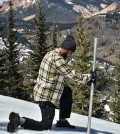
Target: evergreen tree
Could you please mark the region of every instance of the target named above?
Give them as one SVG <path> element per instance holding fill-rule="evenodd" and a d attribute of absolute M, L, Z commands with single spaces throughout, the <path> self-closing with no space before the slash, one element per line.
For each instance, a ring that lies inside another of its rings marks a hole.
<path fill-rule="evenodd" d="M 75 61 L 73 65 L 74 67 L 78 72 L 79 73 L 89 73 L 90 71 L 90 67 L 87 65 L 90 64 L 90 56 L 88 54 L 90 51 L 90 43 L 87 29 L 85 27 L 83 24 L 84 24 L 84 20 L 81 16 L 78 23 L 78 24 L 76 28 L 76 38 L 77 48 L 75 57 Z M 74 90 L 74 105 L 73 110 L 76 112 L 86 115 L 88 114 L 88 109 L 89 97 L 89 93 L 90 87 L 86 86 L 86 85 L 79 87 L 77 87 L 77 86 L 73 84 L 72 87 Z"/>
<path fill-rule="evenodd" d="M 7 35 L 6 40 L 4 40 L 5 47 L 4 54 L 4 66 L 5 72 L 4 70 L 5 77 L 4 82 L 5 80 L 4 93 L 6 95 L 7 95 L 18 98 L 24 98 L 24 93 L 22 87 L 23 89 L 23 80 L 22 76 L 20 72 L 19 57 L 19 52 L 18 47 L 19 43 L 17 43 L 17 39 L 18 39 L 16 35 L 16 32 L 18 32 L 13 29 L 15 29 L 14 22 L 14 17 L 12 5 L 13 5 L 11 1 L 9 1 L 9 6 L 10 8 L 8 14 L 7 31 Z"/>
<path fill-rule="evenodd" d="M 5 78 L 4 71 L 4 59 L 5 61 L 4 57 L 3 50 L 0 50 L 0 94 L 3 94 L 4 90 L 3 89 L 5 85 L 4 78 Z M 1 38 L 3 35 L 2 31 L 3 33 L 3 27 L 1 23 L 0 26 L 0 37 L 2 41 L 2 38 Z M 1 5 L 0 8 L 2 8 Z"/>
<path fill-rule="evenodd" d="M 52 47 L 53 45 L 52 49 L 58 48 L 57 47 L 57 30 L 55 26 L 55 23 L 52 28 Z"/>
<path fill-rule="evenodd" d="M 46 25 L 45 14 L 43 12 L 43 7 L 41 2 L 39 2 L 38 5 L 38 14 L 37 14 L 35 19 L 34 20 L 36 27 L 36 33 L 34 37 L 33 38 L 34 44 L 34 48 L 33 52 L 30 53 L 30 58 L 28 62 L 29 62 L 28 65 L 29 73 L 29 77 L 27 77 L 27 82 L 28 80 L 27 86 L 29 89 L 32 95 L 34 84 L 35 86 L 35 82 L 37 78 L 40 65 L 41 62 L 46 53 L 48 52 L 49 48 L 49 47 L 46 42 L 47 36 L 46 34 L 48 29 Z"/>
<path fill-rule="evenodd" d="M 42 2 L 38 3 L 38 13 L 35 19 L 33 20 L 35 20 L 36 30 L 36 34 L 33 39 L 35 43 L 35 47 L 34 45 L 35 48 L 33 52 L 29 54 L 31 54 L 31 60 L 30 58 L 32 65 L 31 73 L 32 77 L 32 78 L 36 80 L 36 77 L 37 79 L 40 64 L 43 58 L 47 52 L 48 50 L 48 46 L 46 42 L 47 37 L 46 36 L 47 28 L 45 20 L 45 16 L 42 10 L 43 6 L 42 8 L 42 3 L 40 3 Z"/>
<path fill-rule="evenodd" d="M 2 33 L 1 32 L 3 29 L 2 25 L 0 28 L 0 37 L 2 37 Z"/>
<path fill-rule="evenodd" d="M 4 76 L 6 76 L 5 73 L 4 60 L 5 62 L 4 55 L 4 51 L 2 50 L 0 50 L 0 94 L 4 94 L 5 80 L 6 77 Z"/>
<path fill-rule="evenodd" d="M 0 23 L 0 37 L 2 37 L 2 33 L 1 33 L 3 29 L 3 27 Z M 0 6 L 1 9 L 3 7 L 1 6 Z"/>
<path fill-rule="evenodd" d="M 4 55 L 2 50 L 0 50 L 0 94 L 2 94 L 4 85 L 4 72 L 3 74 L 4 70 L 3 72 L 4 68 Z M 3 28 L 1 24 L 0 25 L 0 39 L 2 36 L 2 32 Z M 1 9 L 1 5 L 0 7 Z"/>
<path fill-rule="evenodd" d="M 113 89 L 115 86 L 114 82 L 111 76 L 110 77 L 109 67 L 107 66 L 107 62 L 106 65 L 105 70 L 101 70 L 97 71 L 97 83 L 95 87 L 95 95 L 96 93 L 99 97 L 98 100 L 101 100 L 101 104 L 100 105 L 104 108 L 104 107 L 106 104 L 109 105 L 109 101 L 108 100 L 110 99 L 111 93 Z M 103 109 L 101 118 L 107 120 L 109 120 L 109 112 L 105 110 L 106 109 Z"/>
<path fill-rule="evenodd" d="M 75 61 L 73 65 L 74 67 L 78 72 L 79 73 L 90 73 L 91 67 L 91 56 L 89 54 L 91 50 L 90 42 L 89 37 L 88 31 L 85 25 L 84 26 L 85 22 L 83 18 L 84 17 L 80 17 L 79 22 L 76 29 L 76 36 L 77 48 L 75 57 Z M 77 87 L 77 86 L 73 84 L 72 87 L 74 90 L 74 98 L 73 111 L 86 115 L 88 115 L 89 107 L 89 102 L 90 90 L 90 86 L 86 85 L 81 85 L 81 87 Z M 94 117 L 98 117 L 102 116 L 103 112 L 103 106 L 101 106 L 101 103 L 98 99 L 97 101 L 98 97 L 96 93 L 95 92 L 94 98 L 93 109 L 93 113 L 92 113 Z"/>
<path fill-rule="evenodd" d="M 112 121 L 116 123 L 120 123 L 120 64 L 118 64 L 120 63 L 116 64 L 116 67 L 113 75 L 115 79 L 116 79 L 113 93 L 111 98 L 110 107 L 111 112 L 110 117 L 112 118 L 109 118 L 113 120 Z"/>
<path fill-rule="evenodd" d="M 110 103 L 110 108 L 112 112 L 110 115 L 111 119 L 110 120 L 112 119 L 113 122 L 118 123 L 120 124 L 120 91 L 118 90 L 116 91 L 114 91 L 112 97 L 112 99 Z"/>

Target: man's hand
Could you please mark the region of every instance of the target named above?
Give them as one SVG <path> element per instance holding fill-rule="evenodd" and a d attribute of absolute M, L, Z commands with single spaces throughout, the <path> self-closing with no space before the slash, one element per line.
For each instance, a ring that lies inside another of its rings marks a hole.
<path fill-rule="evenodd" d="M 88 74 L 82 74 L 81 76 L 81 80 L 82 78 L 81 84 L 85 85 L 86 84 L 91 80 L 91 74 L 90 73 Z"/>
<path fill-rule="evenodd" d="M 90 79 L 87 84 L 88 85 L 90 86 L 92 82 L 95 86 L 96 84 L 96 79 L 97 73 L 96 75 L 96 70 L 94 71 L 90 71 L 91 78 Z"/>
<path fill-rule="evenodd" d="M 96 79 L 97 73 L 96 75 L 96 70 L 90 72 L 91 76 L 91 78 L 90 82 L 94 84 L 95 86 L 96 84 Z"/>

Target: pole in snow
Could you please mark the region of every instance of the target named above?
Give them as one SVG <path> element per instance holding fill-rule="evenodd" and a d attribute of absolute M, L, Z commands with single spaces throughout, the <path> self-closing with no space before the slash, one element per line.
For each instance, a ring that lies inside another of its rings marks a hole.
<path fill-rule="evenodd" d="M 94 88 L 94 84 L 92 81 L 91 86 L 90 98 L 89 105 L 89 109 L 88 122 L 87 130 L 87 134 L 90 134 L 91 122 L 92 108 L 93 100 Z M 96 38 L 94 38 L 94 47 L 93 60 L 93 66 L 92 71 L 95 71 L 96 61 L 96 55 L 97 43 L 98 39 Z"/>

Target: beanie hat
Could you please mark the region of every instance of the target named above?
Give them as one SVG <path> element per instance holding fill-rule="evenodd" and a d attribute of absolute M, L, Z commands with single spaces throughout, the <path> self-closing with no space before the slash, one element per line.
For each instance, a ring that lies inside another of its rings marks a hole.
<path fill-rule="evenodd" d="M 68 35 L 67 34 L 66 39 L 70 39 L 74 41 L 75 41 L 74 37 L 72 35 Z"/>
<path fill-rule="evenodd" d="M 68 35 L 64 41 L 62 42 L 61 47 L 62 48 L 63 48 L 72 52 L 75 52 L 76 48 L 76 43 L 73 36 L 72 35 Z"/>

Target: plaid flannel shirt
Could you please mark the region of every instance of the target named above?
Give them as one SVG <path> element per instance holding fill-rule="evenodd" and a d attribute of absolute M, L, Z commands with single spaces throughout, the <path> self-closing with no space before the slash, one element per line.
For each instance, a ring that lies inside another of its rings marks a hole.
<path fill-rule="evenodd" d="M 85 74 L 85 75 L 80 74 L 78 78 L 77 76 L 78 76 L 75 71 L 76 70 L 72 70 L 64 59 L 61 55 L 58 49 L 56 49 L 52 51 L 47 53 L 43 59 L 40 66 L 39 73 L 38 75 L 36 84 L 34 88 L 34 100 L 37 101 L 49 101 L 53 103 L 55 105 L 57 105 L 61 96 L 62 92 L 64 88 L 64 79 L 67 78 L 71 79 L 76 82 L 80 85 L 81 84 L 85 84 L 88 79 L 90 76 L 89 74 Z"/>

